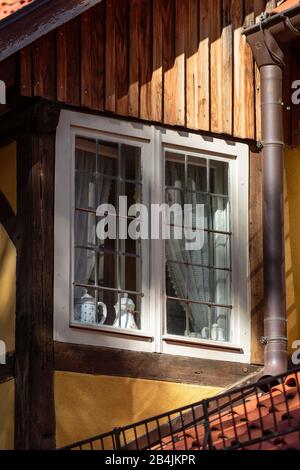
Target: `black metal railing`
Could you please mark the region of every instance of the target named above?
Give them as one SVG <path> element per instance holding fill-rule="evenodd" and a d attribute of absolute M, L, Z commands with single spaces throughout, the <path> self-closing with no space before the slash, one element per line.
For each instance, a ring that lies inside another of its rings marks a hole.
<path fill-rule="evenodd" d="M 126 426 L 115 429 L 110 432 L 66 446 L 59 450 L 195 450 L 230 449 L 255 448 L 255 445 L 270 442 L 270 446 L 283 442 L 282 436 L 289 436 L 288 442 L 300 440 L 300 368 L 276 377 L 267 378 L 255 384 L 247 385 L 237 389 L 230 390 L 211 398 Z"/>

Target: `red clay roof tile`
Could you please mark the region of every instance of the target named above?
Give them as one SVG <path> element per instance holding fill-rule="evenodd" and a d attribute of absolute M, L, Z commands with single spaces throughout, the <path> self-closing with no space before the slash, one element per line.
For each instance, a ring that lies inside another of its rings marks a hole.
<path fill-rule="evenodd" d="M 243 449 L 256 450 L 300 450 L 300 431 L 294 430 L 300 422 L 300 395 L 299 391 L 300 373 L 288 377 L 283 384 L 274 387 L 266 394 L 255 395 L 247 399 L 244 404 L 236 406 L 230 411 L 220 412 L 209 418 L 212 444 L 216 450 L 244 443 Z M 162 443 L 152 449 L 173 450 L 202 450 L 202 444 L 205 431 L 203 424 L 176 434 L 173 438 L 169 437 L 163 439 Z M 251 440 L 260 439 L 263 435 L 267 440 L 252 445 Z M 283 433 L 286 435 L 275 437 L 275 433 Z"/>
<path fill-rule="evenodd" d="M 30 3 L 31 3 L 35 0 L 0 0 L 0 20 L 1 20 L 6 17 L 9 16 L 22 8 Z"/>

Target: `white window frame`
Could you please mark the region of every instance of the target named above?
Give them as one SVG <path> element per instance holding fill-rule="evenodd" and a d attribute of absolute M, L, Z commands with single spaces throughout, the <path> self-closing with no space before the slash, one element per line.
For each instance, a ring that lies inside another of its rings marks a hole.
<path fill-rule="evenodd" d="M 55 197 L 55 249 L 54 282 L 54 340 L 62 342 L 125 349 L 136 351 L 164 353 L 211 359 L 250 363 L 250 331 L 248 211 L 249 148 L 247 144 L 210 137 L 206 137 L 193 132 L 184 132 L 111 118 L 103 117 L 63 110 L 61 114 L 56 136 Z M 165 317 L 166 301 L 164 289 L 165 275 L 164 240 L 153 240 L 141 250 L 149 254 L 143 258 L 142 289 L 145 295 L 142 304 L 142 316 L 146 320 L 141 331 L 132 331 L 117 329 L 112 327 L 84 326 L 72 323 L 71 314 L 73 310 L 73 276 L 72 269 L 74 202 L 75 136 L 79 134 L 84 137 L 96 137 L 103 140 L 138 145 L 142 148 L 143 184 L 143 195 L 145 203 L 160 204 L 165 203 L 164 178 L 164 149 L 180 150 L 201 156 L 208 156 L 214 159 L 229 161 L 230 173 L 230 190 L 232 235 L 232 292 L 234 339 L 233 343 L 224 343 L 165 334 Z M 151 187 L 146 185 L 146 181 L 151 181 Z"/>

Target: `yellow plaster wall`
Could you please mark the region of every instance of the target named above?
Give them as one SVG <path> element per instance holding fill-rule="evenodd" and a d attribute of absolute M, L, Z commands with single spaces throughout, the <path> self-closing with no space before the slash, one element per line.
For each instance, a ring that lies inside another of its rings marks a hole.
<path fill-rule="evenodd" d="M 55 372 L 55 399 L 57 434 L 57 443 L 58 447 L 105 432 L 110 431 L 115 427 L 129 424 L 154 415 L 169 411 L 177 407 L 187 405 L 218 393 L 220 389 L 213 387 L 204 387 L 147 380 L 116 377 L 100 376 L 61 372 Z"/>
<path fill-rule="evenodd" d="M 291 347 L 294 340 L 300 340 L 300 150 L 294 149 L 286 149 L 285 160 L 285 228 L 286 267 L 287 310 L 289 347 L 291 352 Z"/>
<path fill-rule="evenodd" d="M 11 380 L 0 384 L 0 450 L 12 450 L 14 446 L 14 380 Z"/>
<path fill-rule="evenodd" d="M 15 323 L 15 300 L 16 278 L 16 249 L 8 236 L 3 226 L 0 223 L 0 315 L 0 339 L 6 343 L 6 351 L 14 351 Z M 16 144 L 11 144 L 0 149 L 0 190 L 6 198 L 14 212 L 16 211 Z"/>

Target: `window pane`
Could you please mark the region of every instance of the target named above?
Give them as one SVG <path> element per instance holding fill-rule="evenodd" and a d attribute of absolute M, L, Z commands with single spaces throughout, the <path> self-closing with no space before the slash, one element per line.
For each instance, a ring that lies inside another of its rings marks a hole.
<path fill-rule="evenodd" d="M 121 153 L 121 157 L 122 177 L 125 179 L 136 181 L 141 181 L 141 152 L 140 148 L 135 147 L 126 145 L 122 145 Z"/>
<path fill-rule="evenodd" d="M 115 180 L 108 178 L 109 177 L 98 176 L 96 181 L 97 181 L 96 195 L 97 207 L 101 204 L 110 204 L 114 206 L 117 211 L 118 196 L 117 187 L 119 183 Z"/>
<path fill-rule="evenodd" d="M 76 211 L 75 214 L 75 245 L 78 247 L 86 247 L 95 246 L 96 242 L 96 219 L 95 214 Z"/>
<path fill-rule="evenodd" d="M 208 229 L 209 226 L 208 221 L 208 213 L 209 215 L 208 206 L 208 196 L 203 194 L 189 192 L 185 192 L 185 204 L 188 204 L 192 206 L 192 227 L 196 227 L 197 224 L 199 228 L 204 229 Z M 201 206 L 197 212 L 197 205 L 203 206 L 203 211 Z M 189 222 L 185 224 L 189 226 Z M 187 217 L 190 217 L 189 213 Z M 185 220 L 189 220 L 189 218 Z M 200 218 L 199 216 L 200 213 Z M 203 219 L 202 217 L 203 214 Z"/>
<path fill-rule="evenodd" d="M 188 308 L 189 318 L 189 336 L 201 339 L 209 339 L 209 307 L 206 305 L 194 304 L 190 303 Z"/>
<path fill-rule="evenodd" d="M 186 329 L 186 313 L 187 305 L 177 301 L 169 300 L 168 298 L 166 312 L 167 316 L 167 333 L 175 335 L 184 336 Z"/>
<path fill-rule="evenodd" d="M 75 282 L 80 284 L 89 285 L 94 285 L 95 281 L 95 255 L 94 251 L 76 248 L 75 251 L 75 264 L 74 268 Z"/>
<path fill-rule="evenodd" d="M 140 292 L 140 288 L 141 289 L 139 280 L 141 275 L 141 261 L 139 258 L 128 256 L 119 256 L 120 276 L 120 289 L 127 291 Z"/>
<path fill-rule="evenodd" d="M 218 304 L 229 306 L 231 303 L 230 293 L 231 285 L 231 272 L 219 270 L 211 270 L 212 284 L 213 288 L 212 297 L 212 302 Z"/>
<path fill-rule="evenodd" d="M 205 159 L 197 157 L 193 157 L 189 156 L 188 159 L 188 179 L 187 190 L 192 191 L 203 192 L 207 192 L 207 164 Z"/>
<path fill-rule="evenodd" d="M 212 332 L 213 337 L 218 341 L 231 341 L 230 334 L 231 309 L 227 309 L 219 307 L 213 307 L 212 310 L 212 323 L 215 327 Z"/>
<path fill-rule="evenodd" d="M 102 252 L 97 254 L 98 262 L 98 275 L 97 282 L 99 286 L 107 287 L 112 288 L 117 288 L 117 255 L 113 253 Z"/>
<path fill-rule="evenodd" d="M 230 217 L 229 202 L 228 198 L 224 198 L 212 196 L 211 199 L 211 227 L 213 230 L 229 232 L 230 230 Z"/>
<path fill-rule="evenodd" d="M 230 246 L 230 241 L 231 237 L 229 235 L 215 234 L 211 234 L 211 249 L 212 253 L 211 258 L 211 265 L 215 267 L 221 268 L 225 268 L 230 269 L 231 265 Z"/>
<path fill-rule="evenodd" d="M 117 177 L 118 175 L 118 144 L 108 142 L 98 141 L 98 173 L 100 173 L 108 176 Z"/>
<path fill-rule="evenodd" d="M 209 269 L 191 265 L 192 266 L 188 266 L 186 274 L 186 279 L 187 297 L 189 300 L 198 301 L 209 302 L 210 298 L 209 285 Z"/>
<path fill-rule="evenodd" d="M 141 197 L 142 197 L 141 192 L 141 186 L 142 185 L 125 182 L 120 182 L 119 185 L 120 196 L 127 196 L 127 202 L 128 210 L 132 204 L 138 204 L 142 202 Z"/>
<path fill-rule="evenodd" d="M 75 180 L 76 208 L 85 209 L 96 209 L 96 182 L 94 174 L 80 172 L 76 172 Z"/>
<path fill-rule="evenodd" d="M 171 187 L 175 187 L 179 189 L 184 189 L 185 185 L 185 157 L 186 156 L 174 153 L 168 152 L 166 154 L 166 165 L 165 169 L 166 179 L 166 186 Z"/>
<path fill-rule="evenodd" d="M 93 174 L 96 172 L 96 140 L 93 139 L 89 139 L 81 137 L 76 137 L 76 141 L 75 146 L 76 146 L 75 161 L 75 168 L 80 171 L 87 172 Z"/>
<path fill-rule="evenodd" d="M 216 194 L 225 195 L 229 195 L 228 191 L 229 183 L 228 179 L 229 177 L 229 165 L 227 162 L 215 161 L 210 161 L 210 192 Z"/>
<path fill-rule="evenodd" d="M 186 284 L 187 268 L 185 264 L 183 264 L 172 262 L 166 262 L 166 292 L 167 296 L 184 299 L 188 298 L 187 297 L 187 288 Z"/>

